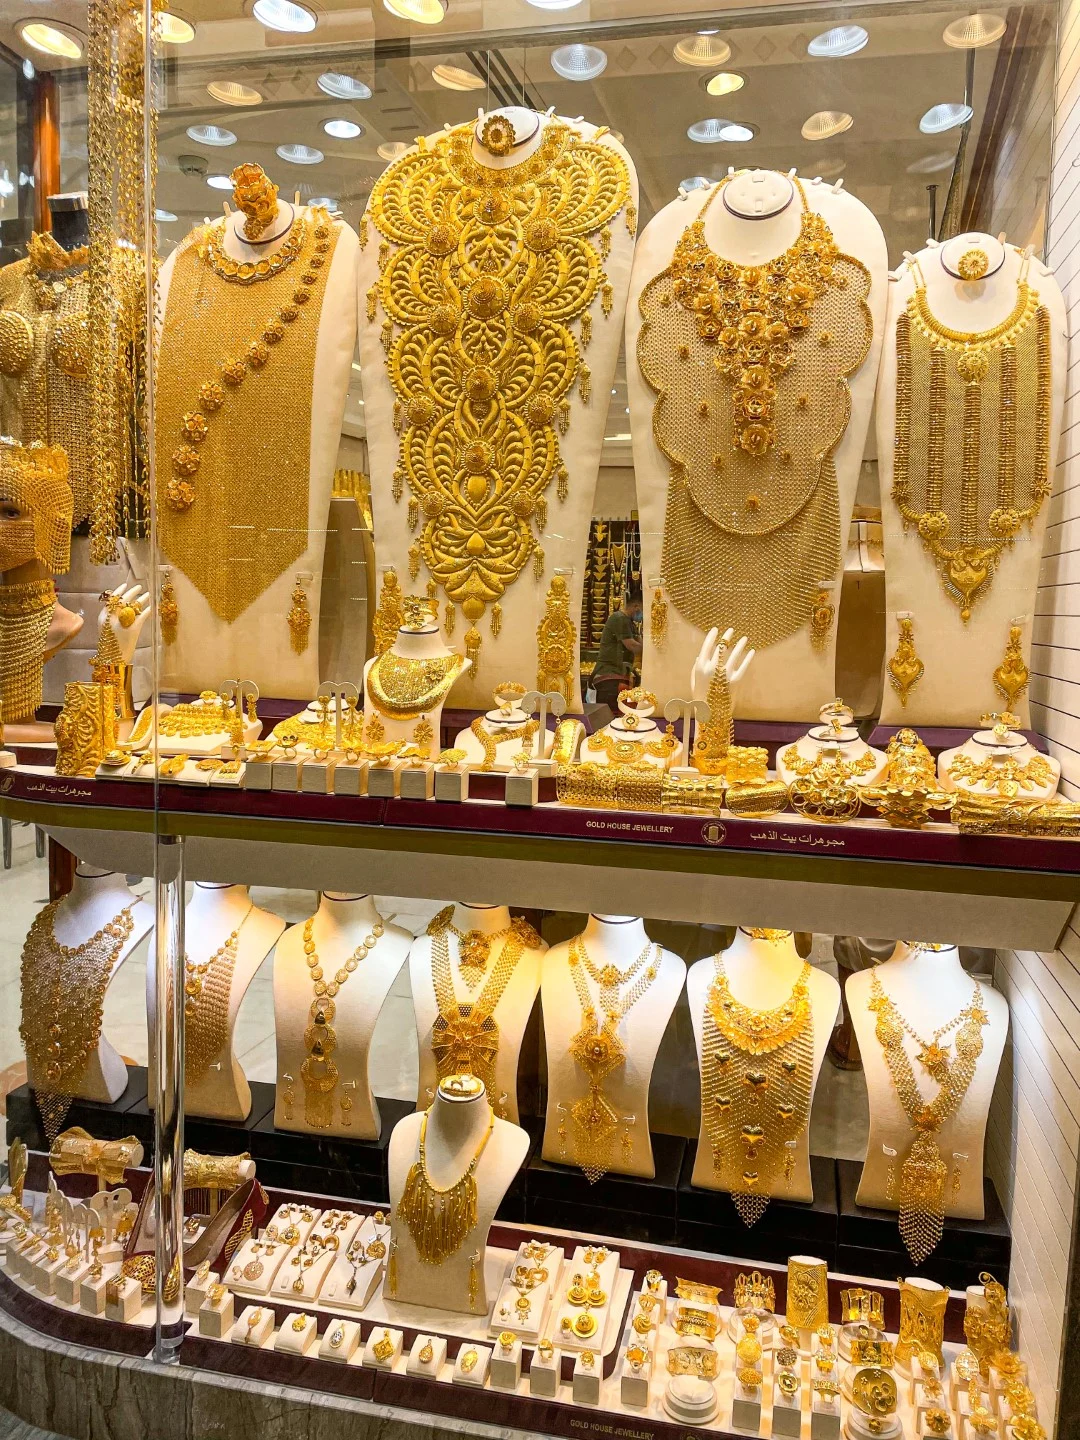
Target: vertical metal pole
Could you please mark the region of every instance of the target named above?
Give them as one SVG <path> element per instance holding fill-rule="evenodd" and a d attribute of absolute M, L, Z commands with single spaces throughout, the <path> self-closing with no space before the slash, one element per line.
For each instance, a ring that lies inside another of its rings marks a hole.
<path fill-rule="evenodd" d="M 156 1245 L 157 1285 L 154 1358 L 161 1363 L 178 1363 L 183 1329 L 183 1283 L 174 1298 L 166 1301 L 165 1292 L 169 1276 L 182 1276 L 183 1252 L 183 1083 L 184 1069 L 183 972 L 185 905 L 183 839 L 159 834 L 156 841 L 155 891 L 156 899 L 155 961 L 156 965 L 156 1024 L 155 1029 L 157 1102 L 155 1112 L 154 1176 L 156 1188 Z"/>

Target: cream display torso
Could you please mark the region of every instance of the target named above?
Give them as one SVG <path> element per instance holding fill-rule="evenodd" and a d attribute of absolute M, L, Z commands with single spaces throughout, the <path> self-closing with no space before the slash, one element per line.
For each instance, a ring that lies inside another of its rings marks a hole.
<path fill-rule="evenodd" d="M 747 172 L 708 190 L 680 197 L 650 221 L 637 250 L 627 310 L 628 379 L 644 578 L 661 577 L 669 614 L 661 646 L 645 637 L 642 681 L 661 696 L 679 695 L 706 630 L 734 626 L 759 652 L 739 701 L 746 718 L 808 717 L 835 692 L 834 665 L 838 575 L 870 415 L 885 306 L 886 251 L 881 228 L 866 207 L 845 192 L 767 172 Z M 757 210 L 759 184 L 774 198 L 764 215 Z"/>
<path fill-rule="evenodd" d="M 1032 622 L 1064 398 L 1066 317 L 1061 292 L 1050 270 L 988 236 L 972 235 L 925 249 L 899 270 L 889 289 L 889 311 L 875 413 L 886 568 L 886 656 L 894 656 L 907 628 L 921 672 L 904 696 L 892 685 L 884 689 L 881 720 L 888 724 L 973 726 L 981 713 L 1007 708 L 1028 724 L 1025 687 Z M 973 251 L 998 264 L 981 280 L 961 280 L 956 267 Z"/>
<path fill-rule="evenodd" d="M 558 649 L 570 705 L 579 706 L 576 628 L 580 611 L 587 539 L 636 226 L 636 181 L 628 156 L 606 130 L 544 114 L 523 142 L 498 155 L 484 148 L 472 123 L 429 137 L 391 166 L 375 186 L 362 229 L 359 337 L 379 564 L 391 564 L 403 582 L 422 574 L 436 580 L 449 641 L 478 662 L 455 686 L 454 703 L 481 709 L 500 676 L 552 689 L 538 680 L 538 636 L 554 580 L 565 580 L 575 643 Z"/>
<path fill-rule="evenodd" d="M 444 643 L 437 624 L 429 623 L 422 628 L 401 628 L 390 649 L 366 662 L 364 669 L 364 742 L 366 747 L 397 742 L 426 746 L 432 756 L 437 752 L 443 706 L 456 681 L 471 666 Z"/>
<path fill-rule="evenodd" d="M 960 746 L 942 752 L 938 758 L 938 773 L 943 788 L 1006 800 L 1019 799 L 1038 801 L 1050 799 L 1056 794 L 1061 775 L 1061 763 L 1049 756 L 1042 754 L 1006 725 L 998 723 L 993 729 L 978 731 Z"/>

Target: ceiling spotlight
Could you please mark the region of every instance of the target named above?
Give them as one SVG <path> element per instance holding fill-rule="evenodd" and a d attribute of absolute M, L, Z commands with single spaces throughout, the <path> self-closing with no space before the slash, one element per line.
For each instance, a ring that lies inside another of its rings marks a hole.
<path fill-rule="evenodd" d="M 581 2 L 581 0 L 527 0 L 526 2 L 535 8 L 548 11 L 558 11 L 572 8 Z"/>
<path fill-rule="evenodd" d="M 756 132 L 754 127 L 744 124 L 716 118 L 709 118 L 691 124 L 687 130 L 688 138 L 698 143 L 716 143 L 720 142 L 745 143 L 753 139 Z"/>
<path fill-rule="evenodd" d="M 194 40 L 196 31 L 193 25 L 176 13 L 160 12 L 155 17 L 154 23 L 156 36 L 159 41 L 169 44 L 186 44 Z"/>
<path fill-rule="evenodd" d="M 708 178 L 700 175 L 696 175 L 687 178 L 680 182 L 680 189 L 689 193 L 695 191 L 707 188 L 713 183 Z"/>
<path fill-rule="evenodd" d="M 366 83 L 348 75 L 337 72 L 325 72 L 318 77 L 317 85 L 322 92 L 335 98 L 354 100 L 369 100 L 372 95 L 372 90 Z"/>
<path fill-rule="evenodd" d="M 447 0 L 383 0 L 384 7 L 392 14 L 401 19 L 421 24 L 432 25 L 440 23 L 445 17 L 447 6 Z"/>
<path fill-rule="evenodd" d="M 176 214 L 170 211 L 159 208 L 155 208 L 154 215 L 155 221 L 162 223 L 168 223 L 175 222 L 178 218 Z"/>
<path fill-rule="evenodd" d="M 714 31 L 703 31 L 680 40 L 674 45 L 673 53 L 676 60 L 690 66 L 702 68 L 713 68 L 727 63 L 731 56 L 731 46 Z"/>
<path fill-rule="evenodd" d="M 392 161 L 404 154 L 409 147 L 407 143 L 402 141 L 389 141 L 379 145 L 377 149 L 377 154 L 386 161 Z"/>
<path fill-rule="evenodd" d="M 1005 33 L 1007 26 L 1006 20 L 1001 16 L 987 12 L 981 12 L 957 19 L 946 26 L 943 32 L 943 40 L 949 47 L 963 49 L 977 49 L 993 43 Z"/>
<path fill-rule="evenodd" d="M 364 133 L 362 125 L 347 119 L 329 119 L 323 125 L 324 132 L 333 138 L 340 139 L 355 139 Z"/>
<path fill-rule="evenodd" d="M 602 73 L 607 66 L 608 58 L 605 52 L 599 47 L 578 43 L 561 46 L 551 54 L 551 65 L 557 74 L 566 79 L 576 81 L 586 81 L 594 79 Z"/>
<path fill-rule="evenodd" d="M 807 50 L 809 55 L 820 58 L 841 58 L 855 54 L 867 44 L 869 37 L 866 29 L 858 25 L 843 25 L 831 29 L 816 36 L 808 43 Z"/>
<path fill-rule="evenodd" d="M 925 134 L 938 134 L 965 124 L 973 117 L 972 106 L 959 102 L 944 102 L 930 107 L 919 121 L 919 129 Z"/>
<path fill-rule="evenodd" d="M 291 33 L 307 33 L 313 31 L 317 24 L 317 15 L 306 7 L 291 0 L 255 0 L 252 13 L 257 20 L 267 28 L 277 31 Z"/>
<path fill-rule="evenodd" d="M 455 91 L 470 91 L 485 88 L 487 82 L 474 71 L 453 65 L 442 63 L 434 66 L 431 73 L 434 80 L 442 87 Z"/>
<path fill-rule="evenodd" d="M 206 184 L 211 188 L 218 190 L 231 191 L 234 187 L 233 182 L 229 176 L 221 174 L 215 174 L 206 176 Z"/>
<path fill-rule="evenodd" d="M 26 22 L 20 28 L 20 35 L 24 42 L 36 50 L 46 54 L 73 60 L 81 59 L 83 53 L 82 46 L 74 34 L 50 24 L 39 22 Z"/>
<path fill-rule="evenodd" d="M 853 118 L 849 113 L 838 111 L 819 111 L 810 116 L 802 125 L 801 134 L 805 140 L 822 140 L 838 135 L 850 129 L 853 123 Z"/>
<path fill-rule="evenodd" d="M 745 77 L 735 72 L 721 71 L 709 78 L 704 87 L 706 92 L 712 97 L 720 97 L 737 92 L 745 86 Z"/>
<path fill-rule="evenodd" d="M 253 106 L 262 103 L 261 93 L 257 90 L 234 81 L 213 81 L 206 86 L 210 96 L 221 103 L 239 107 Z"/>
<path fill-rule="evenodd" d="M 283 160 L 289 163 L 301 165 L 313 165 L 322 162 L 324 158 L 324 153 L 316 148 L 300 144 L 284 144 L 276 147 L 275 153 Z"/>
<path fill-rule="evenodd" d="M 236 143 L 237 137 L 235 133 L 225 128 L 207 124 L 189 126 L 186 131 L 187 136 L 197 143 L 213 147 L 227 147 Z"/>
<path fill-rule="evenodd" d="M 937 173 L 953 166 L 956 156 L 953 150 L 937 152 L 913 162 L 906 167 L 906 173 L 910 175 L 923 175 Z"/>

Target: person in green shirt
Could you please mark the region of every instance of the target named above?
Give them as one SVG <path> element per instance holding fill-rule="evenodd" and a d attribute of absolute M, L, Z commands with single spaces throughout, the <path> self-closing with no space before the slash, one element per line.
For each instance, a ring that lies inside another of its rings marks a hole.
<path fill-rule="evenodd" d="M 598 703 L 606 704 L 612 712 L 616 711 L 618 694 L 628 683 L 635 658 L 641 654 L 642 643 L 638 636 L 636 626 L 642 615 L 642 598 L 640 590 L 628 588 L 621 608 L 612 612 L 605 623 L 601 638 L 596 665 L 593 674 L 593 686 Z"/>

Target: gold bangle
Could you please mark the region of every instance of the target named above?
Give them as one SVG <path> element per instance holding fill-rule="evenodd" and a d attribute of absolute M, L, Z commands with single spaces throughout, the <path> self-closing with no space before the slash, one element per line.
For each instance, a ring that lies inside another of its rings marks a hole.
<path fill-rule="evenodd" d="M 710 1380 L 716 1379 L 718 1372 L 718 1355 L 713 1349 L 685 1346 L 676 1346 L 668 1350 L 667 1355 L 668 1372 L 672 1375 L 691 1375 Z"/>
<path fill-rule="evenodd" d="M 715 1314 L 705 1310 L 680 1305 L 676 1309 L 673 1325 L 676 1333 L 682 1336 L 699 1336 L 711 1342 L 716 1338 L 718 1327 L 718 1320 Z M 759 1341 L 753 1340 L 752 1343 L 757 1346 L 759 1356 L 761 1348 Z M 747 1343 L 745 1338 L 739 1345 Z"/>
<path fill-rule="evenodd" d="M 788 1323 L 800 1330 L 816 1330 L 828 1323 L 828 1304 L 827 1265 L 825 1261 L 813 1260 L 808 1262 L 792 1259 L 788 1261 L 786 1317 Z"/>
<path fill-rule="evenodd" d="M 719 1304 L 720 1287 L 678 1278 L 675 1290 L 676 1297 L 682 1300 L 692 1300 L 704 1305 L 714 1306 Z"/>

